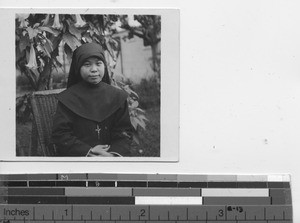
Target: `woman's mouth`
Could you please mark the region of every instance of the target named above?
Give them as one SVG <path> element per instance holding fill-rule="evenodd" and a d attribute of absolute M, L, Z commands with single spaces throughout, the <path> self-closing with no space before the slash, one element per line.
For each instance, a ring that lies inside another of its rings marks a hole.
<path fill-rule="evenodd" d="M 88 78 L 92 79 L 96 79 L 99 78 L 99 75 L 95 76 L 91 76 Z"/>

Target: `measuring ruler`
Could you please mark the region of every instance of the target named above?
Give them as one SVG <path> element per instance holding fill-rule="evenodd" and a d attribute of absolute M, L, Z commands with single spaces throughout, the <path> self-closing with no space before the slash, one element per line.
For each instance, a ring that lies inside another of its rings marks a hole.
<path fill-rule="evenodd" d="M 0 221 L 7 222 L 41 222 L 45 223 L 64 222 L 92 222 L 123 223 L 127 222 L 146 223 L 164 222 L 235 223 L 292 223 L 292 203 L 290 183 L 290 177 L 286 175 L 255 175 L 251 176 L 223 175 L 187 175 L 165 174 L 30 174 L 28 175 L 0 175 L 0 190 L 1 194 L 0 205 Z"/>

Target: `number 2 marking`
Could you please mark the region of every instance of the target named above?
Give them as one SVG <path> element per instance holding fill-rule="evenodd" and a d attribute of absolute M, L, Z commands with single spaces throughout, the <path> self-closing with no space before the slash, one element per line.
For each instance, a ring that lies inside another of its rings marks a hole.
<path fill-rule="evenodd" d="M 145 214 L 146 210 L 145 209 L 141 209 L 140 211 L 140 215 L 141 217 L 145 217 Z"/>

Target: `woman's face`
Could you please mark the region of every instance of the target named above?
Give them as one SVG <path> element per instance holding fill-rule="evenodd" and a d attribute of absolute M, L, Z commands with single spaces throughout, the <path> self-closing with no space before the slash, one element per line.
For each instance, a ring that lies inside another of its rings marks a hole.
<path fill-rule="evenodd" d="M 94 84 L 98 84 L 102 79 L 104 75 L 105 71 L 105 65 L 103 61 L 96 57 L 90 57 L 84 62 L 80 69 L 80 73 L 83 80 L 89 83 Z"/>

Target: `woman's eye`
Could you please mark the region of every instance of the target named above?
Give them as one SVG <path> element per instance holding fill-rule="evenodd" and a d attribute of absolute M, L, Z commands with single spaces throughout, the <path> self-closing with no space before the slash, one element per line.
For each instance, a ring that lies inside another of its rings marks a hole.
<path fill-rule="evenodd" d="M 97 66 L 101 66 L 103 63 L 104 62 L 97 62 Z"/>
<path fill-rule="evenodd" d="M 90 66 L 90 63 L 84 63 L 84 66 Z"/>

